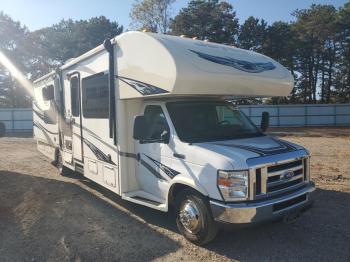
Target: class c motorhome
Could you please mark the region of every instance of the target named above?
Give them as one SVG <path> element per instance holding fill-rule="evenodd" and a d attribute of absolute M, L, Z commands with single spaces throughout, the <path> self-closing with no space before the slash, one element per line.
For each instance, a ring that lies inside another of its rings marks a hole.
<path fill-rule="evenodd" d="M 120 195 L 122 199 L 166 212 L 173 206 L 179 231 L 188 239 L 197 244 L 205 244 L 215 237 L 219 223 L 248 224 L 277 218 L 307 206 L 315 186 L 310 180 L 310 155 L 303 147 L 263 134 L 268 124 L 268 114 L 263 114 L 261 127 L 257 127 L 229 100 L 236 97 L 260 97 L 287 96 L 293 88 L 293 78 L 288 70 L 275 61 L 261 54 L 224 45 L 166 35 L 137 32 L 127 32 L 76 58 L 70 60 L 55 71 L 35 81 L 33 109 L 34 113 L 34 136 L 37 141 L 38 150 L 56 162 L 61 173 L 71 170 L 79 172 L 87 178 Z"/>

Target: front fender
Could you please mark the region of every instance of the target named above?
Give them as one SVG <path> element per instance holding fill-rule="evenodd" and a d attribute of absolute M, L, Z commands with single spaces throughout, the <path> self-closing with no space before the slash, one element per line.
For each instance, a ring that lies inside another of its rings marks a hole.
<path fill-rule="evenodd" d="M 185 186 L 197 191 L 202 194 L 202 195 L 207 196 L 209 195 L 205 188 L 197 182 L 196 182 L 192 179 L 186 177 L 178 176 L 180 177 L 175 177 L 171 182 L 169 188 L 167 196 L 167 206 L 169 206 L 169 202 L 173 201 L 172 200 L 172 196 L 173 190 L 175 187 L 175 186 L 180 185 Z"/>

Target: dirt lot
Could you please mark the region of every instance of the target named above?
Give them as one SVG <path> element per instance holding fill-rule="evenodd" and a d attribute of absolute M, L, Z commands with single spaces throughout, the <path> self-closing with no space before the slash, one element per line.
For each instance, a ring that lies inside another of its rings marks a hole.
<path fill-rule="evenodd" d="M 217 261 L 233 260 L 240 261 L 350 261 L 350 129 L 302 129 L 291 135 L 285 130 L 273 130 L 286 139 L 306 146 L 312 153 L 312 174 L 317 186 L 316 201 L 313 208 L 302 214 L 300 218 L 290 223 L 278 222 L 247 228 L 232 229 L 219 234 L 215 241 L 205 247 L 198 247 L 189 243 L 178 233 L 172 216 L 146 208 L 125 202 L 93 183 L 78 176 L 60 177 L 48 160 L 36 151 L 34 140 L 27 138 L 0 138 L 0 261 L 118 261 L 125 260 L 206 261 L 210 260 Z"/>

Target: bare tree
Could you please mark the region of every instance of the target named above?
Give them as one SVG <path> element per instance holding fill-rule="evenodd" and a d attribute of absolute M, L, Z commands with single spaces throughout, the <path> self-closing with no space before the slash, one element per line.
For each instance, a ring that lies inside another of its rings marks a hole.
<path fill-rule="evenodd" d="M 132 27 L 139 29 L 146 29 L 153 32 L 165 33 L 168 31 L 171 13 L 171 5 L 177 0 L 137 0 L 133 5 L 132 9 L 130 13 L 130 17 L 132 20 L 132 24 L 131 22 Z"/>

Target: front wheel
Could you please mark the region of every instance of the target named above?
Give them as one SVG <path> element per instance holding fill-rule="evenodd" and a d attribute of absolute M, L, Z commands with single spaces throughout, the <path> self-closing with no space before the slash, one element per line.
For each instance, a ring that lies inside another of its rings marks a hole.
<path fill-rule="evenodd" d="M 200 194 L 193 190 L 189 189 L 185 189 L 179 193 L 179 194 L 176 198 L 176 220 L 177 226 L 180 232 L 190 241 L 198 245 L 203 245 L 209 242 L 214 239 L 218 231 L 217 225 L 214 220 L 210 209 L 208 200 Z"/>

